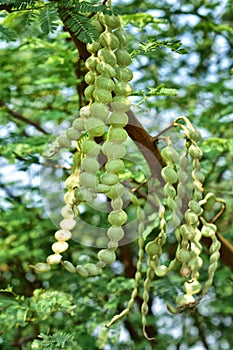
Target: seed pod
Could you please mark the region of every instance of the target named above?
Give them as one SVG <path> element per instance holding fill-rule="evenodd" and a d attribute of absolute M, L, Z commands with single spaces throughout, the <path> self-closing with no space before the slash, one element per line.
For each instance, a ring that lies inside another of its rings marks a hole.
<path fill-rule="evenodd" d="M 82 107 L 79 112 L 81 118 L 85 120 L 86 119 L 90 117 L 90 106 L 88 105 L 83 107 Z"/>
<path fill-rule="evenodd" d="M 117 28 L 114 32 L 114 35 L 116 35 L 119 41 L 121 47 L 123 47 L 127 46 L 128 42 L 128 40 L 124 32 L 121 28 Z"/>
<path fill-rule="evenodd" d="M 199 142 L 201 139 L 201 134 L 199 130 L 192 128 L 194 129 L 190 129 L 188 130 L 189 138 L 195 142 Z"/>
<path fill-rule="evenodd" d="M 188 151 L 191 157 L 195 159 L 201 159 L 203 155 L 203 153 L 199 147 L 194 145 L 193 143 L 189 148 Z"/>
<path fill-rule="evenodd" d="M 166 147 L 162 149 L 161 154 L 163 158 L 166 162 L 177 163 L 179 162 L 179 156 L 175 149 L 174 148 L 170 146 L 166 146 Z"/>
<path fill-rule="evenodd" d="M 155 255 L 160 256 L 162 252 L 162 249 L 160 245 L 159 244 L 152 241 L 152 242 L 147 243 L 146 247 L 146 251 L 149 256 L 152 257 Z"/>
<path fill-rule="evenodd" d="M 100 13 L 99 16 L 99 20 L 102 25 L 110 30 L 112 30 L 116 28 L 120 27 L 120 22 L 119 17 L 113 14 L 109 15 L 108 14 Z"/>
<path fill-rule="evenodd" d="M 198 271 L 201 267 L 203 263 L 203 261 L 201 257 L 198 256 L 192 259 L 188 262 L 188 266 L 190 267 L 192 271 Z"/>
<path fill-rule="evenodd" d="M 116 75 L 116 79 L 122 82 L 127 82 L 131 80 L 132 80 L 133 76 L 133 74 L 131 70 L 129 68 L 125 67 L 116 67 L 115 69 Z"/>
<path fill-rule="evenodd" d="M 85 265 L 86 270 L 88 271 L 90 275 L 95 276 L 99 274 L 100 270 L 96 265 L 92 263 L 89 263 Z"/>
<path fill-rule="evenodd" d="M 86 172 L 82 172 L 80 175 L 80 186 L 82 186 L 86 188 L 96 188 L 98 181 L 95 175 L 91 173 Z"/>
<path fill-rule="evenodd" d="M 109 249 L 103 249 L 99 251 L 98 255 L 98 259 L 101 261 L 105 262 L 106 264 L 110 264 L 114 262 L 116 260 L 116 256 L 114 252 L 112 251 L 107 250 Z"/>
<path fill-rule="evenodd" d="M 87 100 L 89 100 L 89 101 L 93 99 L 93 93 L 95 89 L 95 87 L 92 83 L 92 85 L 87 86 L 84 91 L 84 94 Z"/>
<path fill-rule="evenodd" d="M 121 198 L 119 197 L 111 201 L 111 205 L 114 210 L 118 210 L 122 209 L 123 206 L 123 202 Z"/>
<path fill-rule="evenodd" d="M 111 113 L 109 117 L 108 122 L 116 128 L 122 128 L 127 125 L 128 121 L 128 117 L 127 114 L 121 111 L 115 111 Z"/>
<path fill-rule="evenodd" d="M 110 64 L 103 62 L 99 62 L 101 63 L 97 64 L 96 69 L 99 74 L 106 77 L 114 78 L 116 74 L 115 70 Z"/>
<path fill-rule="evenodd" d="M 102 49 L 98 51 L 98 57 L 100 60 L 101 61 L 109 64 L 113 67 L 115 67 L 117 63 L 117 60 L 115 55 L 112 50 L 110 50 L 107 48 L 102 48 Z"/>
<path fill-rule="evenodd" d="M 121 171 L 124 167 L 124 162 L 120 159 L 113 159 L 109 161 L 105 164 L 105 167 L 106 171 L 113 173 L 117 173 Z"/>
<path fill-rule="evenodd" d="M 91 56 L 87 58 L 85 62 L 85 65 L 88 70 L 91 70 L 96 71 L 97 66 L 100 62 L 99 58 L 92 56 Z"/>
<path fill-rule="evenodd" d="M 85 125 L 86 129 L 89 133 L 91 135 L 94 137 L 98 137 L 104 135 L 106 128 L 104 122 L 96 118 L 91 117 L 86 121 Z"/>
<path fill-rule="evenodd" d="M 55 254 L 58 254 L 63 252 L 67 250 L 69 246 L 67 242 L 63 241 L 58 241 L 60 242 L 56 242 L 52 244 L 52 247 L 51 247 Z"/>
<path fill-rule="evenodd" d="M 78 173 L 76 177 L 76 173 L 75 175 L 74 173 L 68 177 L 65 182 L 67 189 L 71 189 L 70 190 L 74 189 L 74 188 L 79 186 L 79 175 Z"/>
<path fill-rule="evenodd" d="M 131 103 L 129 99 L 127 97 L 121 96 L 116 96 L 112 98 L 111 106 L 114 111 L 121 112 L 127 112 L 130 108 Z"/>
<path fill-rule="evenodd" d="M 166 182 L 170 183 L 168 184 L 173 184 L 177 182 L 178 179 L 177 174 L 174 169 L 169 166 L 167 166 L 163 168 L 161 172 L 162 176 Z"/>
<path fill-rule="evenodd" d="M 111 91 L 112 91 L 114 87 L 114 83 L 112 79 L 107 77 L 102 76 L 98 76 L 95 81 L 95 84 L 96 88 L 101 89 L 105 89 Z"/>
<path fill-rule="evenodd" d="M 113 200 L 119 197 L 122 197 L 125 191 L 124 187 L 121 183 L 117 183 L 116 185 L 111 186 L 111 188 L 109 192 L 107 194 L 108 198 L 112 199 Z"/>
<path fill-rule="evenodd" d="M 194 213 L 189 210 L 185 212 L 185 219 L 189 225 L 196 226 L 198 224 L 199 220 L 198 216 Z"/>
<path fill-rule="evenodd" d="M 155 274 L 159 277 L 162 277 L 166 275 L 168 271 L 168 267 L 164 265 L 161 265 L 154 268 L 154 270 Z"/>
<path fill-rule="evenodd" d="M 180 305 L 184 305 L 195 302 L 195 300 L 193 296 L 192 295 L 182 294 L 180 296 L 179 294 L 176 298 L 176 303 Z"/>
<path fill-rule="evenodd" d="M 83 277 L 88 277 L 89 275 L 89 274 L 88 270 L 84 267 L 80 265 L 77 265 L 76 267 L 76 271 Z"/>
<path fill-rule="evenodd" d="M 199 216 L 203 213 L 203 209 L 201 208 L 200 204 L 193 200 L 190 200 L 189 203 L 189 207 L 192 212 Z"/>
<path fill-rule="evenodd" d="M 81 133 L 77 130 L 74 128 L 73 127 L 69 128 L 66 132 L 66 137 L 70 140 L 79 140 L 81 137 Z"/>
<path fill-rule="evenodd" d="M 180 228 L 180 233 L 184 239 L 189 240 L 193 240 L 195 236 L 196 231 L 195 230 L 192 226 L 185 224 L 183 224 Z"/>
<path fill-rule="evenodd" d="M 65 241 L 71 239 L 72 235 L 70 231 L 66 230 L 58 230 L 57 232 L 56 230 L 55 236 L 56 240 L 61 241 Z"/>
<path fill-rule="evenodd" d="M 60 147 L 68 148 L 71 147 L 71 142 L 66 136 L 62 135 L 60 135 L 57 139 L 59 146 Z"/>
<path fill-rule="evenodd" d="M 62 230 L 71 230 L 75 227 L 76 223 L 76 221 L 72 219 L 64 219 L 60 222 L 60 226 Z"/>
<path fill-rule="evenodd" d="M 75 273 L 77 272 L 76 269 L 72 263 L 68 261 L 64 261 L 63 264 L 63 265 L 67 271 L 71 273 Z"/>
<path fill-rule="evenodd" d="M 202 205 L 203 205 L 205 211 L 209 212 L 212 211 L 214 206 L 216 202 L 216 196 L 212 193 L 208 193 L 205 197 L 200 203 Z"/>
<path fill-rule="evenodd" d="M 92 157 L 96 157 L 100 152 L 101 147 L 95 141 L 89 140 L 84 140 L 81 145 L 81 147 L 82 151 L 88 155 L 88 156 Z"/>
<path fill-rule="evenodd" d="M 85 127 L 84 121 L 80 118 L 78 118 L 74 120 L 72 124 L 72 127 L 79 131 L 83 131 Z"/>
<path fill-rule="evenodd" d="M 118 176 L 117 174 L 109 173 L 105 173 L 101 175 L 100 180 L 103 184 L 111 186 L 112 185 L 116 184 L 118 181 Z"/>
<path fill-rule="evenodd" d="M 177 311 L 175 307 L 168 303 L 166 305 L 168 311 L 172 313 L 173 314 L 177 314 Z"/>
<path fill-rule="evenodd" d="M 94 99 L 95 97 L 96 102 L 105 103 L 103 104 L 107 104 L 112 101 L 112 96 L 111 91 L 105 89 L 95 88 L 93 93 Z"/>
<path fill-rule="evenodd" d="M 62 258 L 63 257 L 59 254 L 51 254 L 53 255 L 49 255 L 47 258 L 47 263 L 50 265 L 59 264 Z"/>
<path fill-rule="evenodd" d="M 111 50 L 114 50 L 118 48 L 119 46 L 119 41 L 117 37 L 112 33 L 108 31 L 105 31 L 100 35 L 99 40 L 100 44 L 105 48 L 107 48 Z"/>
<path fill-rule="evenodd" d="M 196 294 L 200 292 L 201 288 L 202 288 L 200 283 L 196 280 L 194 280 L 190 283 L 191 282 L 185 282 L 184 287 L 184 292 L 190 295 Z"/>
<path fill-rule="evenodd" d="M 120 145 L 112 143 L 111 141 L 105 141 L 102 147 L 102 152 L 107 156 L 109 160 L 114 159 L 121 159 L 125 156 L 126 152 L 126 150 L 124 146 L 120 144 Z"/>
<path fill-rule="evenodd" d="M 124 229 L 123 231 L 122 227 L 110 227 L 108 230 L 107 234 L 110 239 L 111 240 L 117 242 L 121 240 L 124 236 Z"/>
<path fill-rule="evenodd" d="M 91 116 L 98 119 L 105 121 L 108 116 L 109 112 L 109 107 L 102 103 L 98 103 L 96 102 L 92 104 L 91 103 L 90 110 Z"/>
<path fill-rule="evenodd" d="M 50 269 L 51 269 L 49 264 L 43 263 L 37 263 L 34 267 L 34 271 L 37 273 L 42 273 L 50 271 Z"/>
<path fill-rule="evenodd" d="M 166 185 L 165 183 L 164 189 L 164 193 L 166 197 L 168 197 L 175 198 L 176 194 L 176 190 L 175 189 L 172 185 L 167 183 Z"/>
<path fill-rule="evenodd" d="M 101 49 L 101 45 L 100 45 L 99 41 L 94 41 L 90 43 L 89 43 L 86 45 L 87 51 L 91 53 L 91 54 L 95 54 Z"/>
<path fill-rule="evenodd" d="M 97 73 L 94 71 L 88 71 L 85 75 L 84 79 L 87 84 L 90 85 L 95 83 L 95 80 L 97 76 Z"/>
<path fill-rule="evenodd" d="M 65 205 L 61 210 L 61 215 L 65 218 L 69 219 L 73 219 L 74 218 L 74 214 L 72 209 L 67 205 Z"/>
<path fill-rule="evenodd" d="M 127 220 L 127 215 L 124 211 L 120 209 L 121 210 L 113 210 L 108 216 L 108 220 L 111 225 L 116 226 L 122 226 Z"/>
<path fill-rule="evenodd" d="M 178 252 L 177 250 L 176 257 L 179 261 L 187 263 L 190 259 L 191 261 L 192 255 L 193 254 L 189 251 L 185 249 L 180 249 Z"/>
<path fill-rule="evenodd" d="M 110 140 L 115 143 L 119 143 L 120 144 L 126 141 L 128 137 L 128 134 L 126 130 L 122 128 L 118 128 L 112 127 L 109 129 L 108 136 L 108 140 Z"/>
<path fill-rule="evenodd" d="M 108 250 L 113 251 L 115 251 L 118 247 L 118 242 L 113 241 L 109 241 L 108 244 Z"/>
<path fill-rule="evenodd" d="M 121 67 L 125 67 L 129 66 L 132 62 L 131 57 L 127 50 L 123 49 L 117 49 L 115 52 L 115 57 L 116 55 L 118 65 Z"/>
<path fill-rule="evenodd" d="M 95 174 L 99 169 L 99 163 L 94 159 L 90 157 L 85 157 L 82 161 L 81 166 L 84 171 Z"/>
<path fill-rule="evenodd" d="M 131 95 L 133 91 L 132 86 L 126 82 L 120 82 L 116 84 L 115 83 L 114 90 L 114 91 L 116 95 L 127 96 Z"/>

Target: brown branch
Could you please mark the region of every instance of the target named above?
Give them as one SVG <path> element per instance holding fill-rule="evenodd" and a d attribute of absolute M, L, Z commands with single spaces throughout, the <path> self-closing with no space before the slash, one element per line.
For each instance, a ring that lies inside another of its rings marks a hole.
<path fill-rule="evenodd" d="M 20 113 L 13 110 L 7 106 L 4 102 L 0 101 L 0 107 L 4 107 L 9 114 L 13 116 L 13 117 L 22 121 L 35 127 L 36 129 L 45 134 L 49 134 L 46 130 L 42 128 L 39 124 L 27 118 Z"/>

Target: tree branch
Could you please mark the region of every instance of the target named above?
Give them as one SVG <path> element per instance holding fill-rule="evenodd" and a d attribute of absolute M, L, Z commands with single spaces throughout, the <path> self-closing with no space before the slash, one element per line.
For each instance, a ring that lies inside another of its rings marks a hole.
<path fill-rule="evenodd" d="M 20 120 L 35 127 L 36 129 L 45 134 L 50 134 L 38 124 L 35 122 L 27 118 L 20 113 L 13 110 L 7 106 L 4 102 L 0 101 L 0 107 L 4 107 L 7 112 L 15 118 Z"/>

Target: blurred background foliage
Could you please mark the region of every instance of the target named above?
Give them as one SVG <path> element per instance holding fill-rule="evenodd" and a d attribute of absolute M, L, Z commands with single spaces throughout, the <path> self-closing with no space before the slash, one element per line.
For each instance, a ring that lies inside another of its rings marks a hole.
<path fill-rule="evenodd" d="M 50 251 L 50 247 L 56 227 L 47 215 L 40 189 L 40 160 L 51 134 L 58 131 L 77 115 L 81 101 L 79 86 L 82 82 L 82 66 L 75 46 L 58 18 L 53 19 L 56 24 L 49 33 L 31 13 L 18 11 L 10 13 L 3 9 L 14 1 L 0 1 L 1 40 L 0 45 L 0 135 L 1 139 L 0 152 L 0 248 L 0 348 L 4 350 L 25 349 L 70 349 L 85 350 L 152 349 L 156 348 L 172 350 L 201 349 L 220 350 L 231 349 L 233 345 L 232 323 L 233 311 L 232 301 L 233 281 L 231 269 L 221 261 L 214 282 L 214 286 L 195 312 L 172 315 L 166 310 L 165 302 L 169 301 L 177 291 L 177 277 L 172 275 L 153 281 L 150 317 L 148 323 L 156 333 L 157 343 L 150 343 L 142 337 L 140 312 L 136 304 L 130 315 L 109 329 L 105 329 L 105 324 L 118 311 L 122 310 L 129 297 L 133 282 L 126 264 L 136 265 L 137 242 L 126 245 L 128 262 L 123 251 L 119 252 L 117 262 L 103 272 L 101 276 L 86 279 L 70 274 L 60 267 L 42 275 L 35 275 L 29 264 L 45 260 Z M 227 210 L 218 222 L 219 231 L 231 245 L 233 238 L 233 181 L 233 85 L 232 81 L 233 33 L 233 0 L 216 1 L 194 0 L 121 1 L 116 0 L 112 3 L 120 15 L 128 38 L 128 49 L 133 58 L 132 68 L 134 75 L 133 85 L 135 93 L 132 99 L 135 114 L 146 129 L 153 137 L 179 115 L 185 115 L 198 127 L 203 136 L 202 149 L 204 153 L 202 165 L 206 178 L 205 187 L 227 202 Z M 66 256 L 77 263 L 96 256 L 96 249 L 73 242 Z M 97 218 L 87 211 L 85 220 L 91 222 Z M 135 174 L 135 169 L 130 167 L 126 170 Z M 205 281 L 207 269 L 200 278 Z M 57 206 L 61 208 L 62 204 L 58 199 Z"/>

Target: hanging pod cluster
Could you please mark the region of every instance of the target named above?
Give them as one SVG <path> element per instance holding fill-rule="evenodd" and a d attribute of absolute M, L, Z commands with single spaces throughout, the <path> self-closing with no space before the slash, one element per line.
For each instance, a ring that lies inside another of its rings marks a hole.
<path fill-rule="evenodd" d="M 72 141 L 76 141 L 77 151 L 73 158 L 74 162 L 71 175 L 66 179 L 65 205 L 61 211 L 62 219 L 59 230 L 55 234 L 56 241 L 52 246 L 53 254 L 47 257 L 47 263 L 39 263 L 34 267 L 36 272 L 48 271 L 51 265 L 60 263 L 71 273 L 79 273 L 82 277 L 94 276 L 100 273 L 102 268 L 114 262 L 116 258 L 115 252 L 119 242 L 125 236 L 123 227 L 127 220 L 127 215 L 123 208 L 123 196 L 126 190 L 119 178 L 119 174 L 124 170 L 124 164 L 123 159 L 126 153 L 125 142 L 128 136 L 124 128 L 128 122 L 127 112 L 130 108 L 129 95 L 133 92 L 129 82 L 132 78 L 132 72 L 128 67 L 131 62 L 130 55 L 125 48 L 127 40 L 117 16 L 100 13 L 93 18 L 93 23 L 99 32 L 99 40 L 86 45 L 91 56 L 85 62 L 88 71 L 85 76 L 86 83 L 85 96 L 89 102 L 87 106 L 80 108 L 80 115 L 66 132 L 57 139 L 58 148 L 70 147 Z M 160 171 L 165 184 L 163 188 L 164 197 L 162 201 L 155 193 L 150 194 L 158 209 L 159 233 L 155 238 L 146 237 L 147 242 L 145 246 L 143 234 L 145 230 L 145 215 L 136 196 L 130 192 L 131 203 L 136 207 L 138 222 L 138 254 L 137 271 L 135 275 L 135 283 L 128 306 L 108 323 L 108 327 L 129 312 L 139 292 L 139 286 L 143 277 L 142 268 L 144 256 L 147 256 L 146 275 L 144 279 L 141 310 L 144 335 L 149 339 L 146 332 L 146 317 L 148 312 L 149 290 L 154 277 L 162 278 L 170 271 L 179 272 L 184 280 L 183 293 L 177 295 L 176 300 L 177 307 L 171 305 L 167 305 L 169 311 L 176 313 L 186 308 L 196 306 L 212 284 L 214 273 L 218 264 L 220 244 L 216 236 L 216 227 L 214 223 L 207 221 L 208 213 L 212 211 L 216 201 L 222 202 L 211 193 L 205 194 L 203 189 L 204 177 L 200 168 L 200 160 L 203 154 L 198 145 L 200 134 L 184 116 L 175 120 L 173 125 L 183 131 L 185 143 L 183 154 L 178 154 L 171 141 L 167 138 L 167 145 L 160 151 L 166 166 Z M 72 236 L 72 231 L 76 224 L 75 217 L 78 213 L 77 204 L 82 203 L 90 204 L 98 193 L 104 193 L 111 203 L 111 210 L 108 216 L 109 228 L 107 232 L 108 238 L 108 247 L 99 251 L 97 262 L 74 266 L 71 262 L 63 260 L 62 253 L 68 249 L 68 241 Z M 168 220 L 176 229 L 177 248 L 173 260 L 167 265 L 161 263 L 161 255 L 166 251 Z M 198 279 L 203 263 L 201 237 L 209 237 L 211 240 L 208 273 L 208 279 L 203 286 Z M 186 211 L 182 212 L 187 191 L 191 194 Z M 99 162 L 101 152 L 105 155 L 106 161 L 103 171 Z M 188 174 L 191 167 L 191 188 Z M 102 145 L 97 142 L 98 138 L 104 139 Z"/>

